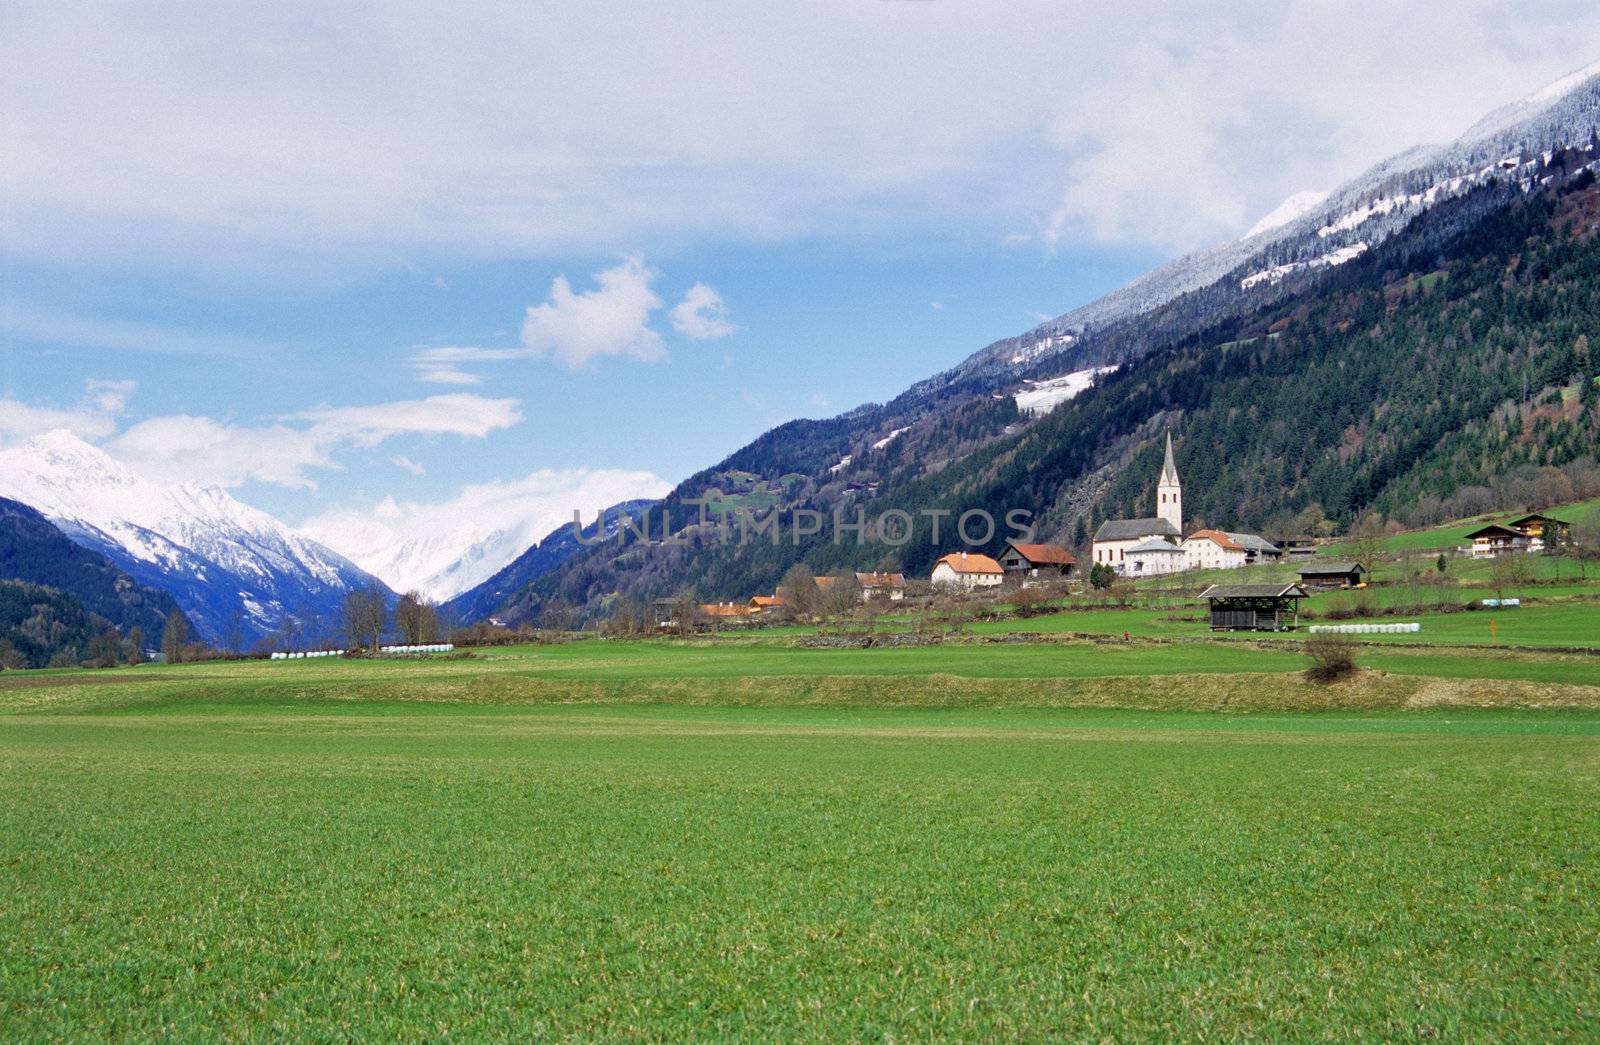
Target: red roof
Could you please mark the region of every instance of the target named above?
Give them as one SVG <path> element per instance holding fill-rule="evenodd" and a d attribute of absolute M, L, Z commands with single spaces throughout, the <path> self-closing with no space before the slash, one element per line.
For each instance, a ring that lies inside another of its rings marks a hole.
<path fill-rule="evenodd" d="M 1074 555 L 1062 547 L 1048 544 L 1027 544 L 1013 543 L 1009 546 L 1031 563 L 1050 565 L 1075 565 L 1077 561 Z"/>
<path fill-rule="evenodd" d="M 993 558 L 981 554 L 962 552 L 944 556 L 937 562 L 946 565 L 957 574 L 1003 574 L 1004 570 Z"/>
<path fill-rule="evenodd" d="M 899 573 L 877 572 L 856 572 L 857 583 L 864 587 L 904 587 L 904 575 Z"/>
<path fill-rule="evenodd" d="M 1203 539 L 1210 540 L 1225 550 L 1245 551 L 1244 547 L 1236 542 L 1224 532 L 1207 529 L 1202 529 L 1191 535 L 1189 539 Z"/>

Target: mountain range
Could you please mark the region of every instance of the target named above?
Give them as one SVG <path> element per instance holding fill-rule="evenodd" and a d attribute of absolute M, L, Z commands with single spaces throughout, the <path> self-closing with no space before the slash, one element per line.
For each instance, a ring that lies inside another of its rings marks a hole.
<path fill-rule="evenodd" d="M 169 593 L 189 616 L 198 634 L 217 644 L 240 648 L 272 633 L 291 615 L 312 631 L 335 627 L 346 592 L 382 583 L 339 554 L 296 533 L 266 513 L 242 504 L 221 488 L 192 485 L 166 486 L 140 477 L 106 453 L 69 432 L 57 430 L 0 453 L 0 495 L 31 506 L 74 542 L 98 553 L 141 584 Z"/>
<path fill-rule="evenodd" d="M 1078 545 L 1097 520 L 1139 509 L 1161 431 L 1172 430 L 1197 519 L 1254 528 L 1314 509 L 1345 525 L 1364 512 L 1395 513 L 1496 482 L 1519 469 L 1562 468 L 1595 453 L 1591 343 L 1600 337 L 1600 189 L 1600 65 L 1489 114 L 1453 142 L 1403 151 L 1332 191 L 1296 193 L 1239 239 L 1176 260 L 1095 301 L 988 346 L 883 404 L 867 404 L 834 418 L 785 423 L 680 484 L 658 505 L 683 521 L 696 501 L 782 513 L 1023 507 L 1035 513 L 1043 536 Z M 892 563 L 921 573 L 941 549 L 921 538 L 900 549 L 878 539 L 856 548 L 821 539 L 727 550 L 693 527 L 687 542 L 617 539 L 586 547 L 564 526 L 540 537 L 548 522 L 508 519 L 485 538 L 481 527 L 390 547 L 358 530 L 336 536 L 339 552 L 214 488 L 153 484 L 71 434 L 57 431 L 0 454 L 0 495 L 31 506 L 72 541 L 101 555 L 136 584 L 168 592 L 210 641 L 245 646 L 294 617 L 310 633 L 334 628 L 346 592 L 371 585 L 428 589 L 457 620 L 600 612 L 619 594 L 643 598 L 696 588 L 709 599 L 767 591 L 794 561 L 822 570 Z M 622 515 L 650 507 L 638 501 L 609 516 L 612 536 Z"/>

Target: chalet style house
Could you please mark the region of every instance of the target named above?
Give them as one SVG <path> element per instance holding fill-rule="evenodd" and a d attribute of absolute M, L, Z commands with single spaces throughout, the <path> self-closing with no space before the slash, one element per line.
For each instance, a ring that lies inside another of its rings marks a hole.
<path fill-rule="evenodd" d="M 1553 552 L 1569 539 L 1570 523 L 1539 514 L 1532 514 L 1503 524 L 1490 524 L 1465 535 L 1471 542 L 1471 553 L 1474 558 L 1482 558 L 1517 552 Z"/>
<path fill-rule="evenodd" d="M 939 560 L 932 571 L 931 580 L 934 586 L 970 590 L 1001 585 L 1004 578 L 1004 570 L 996 560 L 986 555 L 964 552 L 948 554 Z"/>
<path fill-rule="evenodd" d="M 1006 574 L 1011 577 L 1027 579 L 1057 579 L 1071 576 L 1077 563 L 1076 557 L 1064 548 L 1048 544 L 1033 544 L 1010 542 L 998 560 Z"/>

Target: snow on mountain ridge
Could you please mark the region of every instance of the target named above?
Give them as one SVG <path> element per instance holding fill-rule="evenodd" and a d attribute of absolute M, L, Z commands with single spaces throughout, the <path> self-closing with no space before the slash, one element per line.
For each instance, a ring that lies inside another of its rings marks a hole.
<path fill-rule="evenodd" d="M 1310 211 L 1327 198 L 1327 192 L 1311 191 L 1303 191 L 1289 196 L 1273 210 L 1259 220 L 1244 234 L 1243 239 L 1249 239 L 1291 223 Z"/>
<path fill-rule="evenodd" d="M 34 507 L 75 540 L 107 554 L 143 582 L 168 589 L 208 636 L 218 640 L 235 624 L 257 636 L 271 631 L 285 614 L 314 608 L 331 613 L 345 592 L 373 580 L 345 558 L 292 530 L 270 515 L 239 502 L 221 488 L 191 484 L 167 486 L 146 480 L 105 452 L 60 429 L 0 453 L 0 493 Z"/>
<path fill-rule="evenodd" d="M 1152 311 L 1188 293 L 1216 285 L 1231 274 L 1248 283 L 1243 290 L 1270 287 L 1289 272 L 1323 268 L 1337 259 L 1349 260 L 1344 251 L 1375 247 L 1427 208 L 1492 183 L 1533 188 L 1535 173 L 1525 164 L 1557 147 L 1588 145 L 1600 126 L 1600 63 L 1574 73 L 1519 101 L 1489 114 L 1449 144 L 1410 147 L 1372 166 L 1299 214 L 1268 228 L 1265 217 L 1243 237 L 1180 257 L 1091 302 L 981 350 L 956 367 L 913 388 L 925 393 L 965 377 L 1004 378 L 1059 354 L 1063 369 L 1076 369 L 1106 361 L 1097 352 L 1093 334 Z M 1048 350 L 1058 337 L 1069 347 Z M 1254 279 L 1278 269 L 1280 276 Z"/>

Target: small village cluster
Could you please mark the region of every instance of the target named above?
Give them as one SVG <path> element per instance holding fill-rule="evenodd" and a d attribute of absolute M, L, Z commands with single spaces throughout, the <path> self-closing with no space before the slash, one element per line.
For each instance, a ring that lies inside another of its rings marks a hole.
<path fill-rule="evenodd" d="M 1165 456 L 1155 492 L 1154 517 L 1106 520 L 1092 536 L 1091 564 L 1130 579 L 1170 575 L 1192 570 L 1227 570 L 1262 563 L 1298 563 L 1299 583 L 1213 584 L 1199 595 L 1210 603 L 1213 630 L 1280 630 L 1298 626 L 1298 601 L 1317 591 L 1365 587 L 1367 570 L 1360 562 L 1318 560 L 1312 537 L 1291 537 L 1275 542 L 1251 533 L 1200 528 L 1184 537 L 1182 489 L 1169 432 L 1166 438 Z M 998 557 L 967 551 L 954 552 L 937 559 L 928 581 L 935 591 L 976 591 L 1010 584 L 1020 587 L 1078 577 L 1079 558 L 1063 546 L 1045 543 L 1009 542 Z M 1460 550 L 1477 558 L 1552 549 L 1566 539 L 1568 523 L 1535 513 L 1507 523 L 1490 524 L 1467 535 L 1471 545 Z M 782 587 L 771 595 L 757 595 L 748 600 L 705 604 L 697 607 L 700 621 L 712 624 L 789 616 L 794 608 Z M 904 600 L 908 586 L 904 574 L 896 572 L 855 572 L 853 601 L 867 603 Z M 837 585 L 850 583 L 848 575 L 815 577 L 819 598 L 826 601 Z M 674 624 L 680 606 L 673 600 L 661 599 L 656 604 L 663 628 Z"/>

